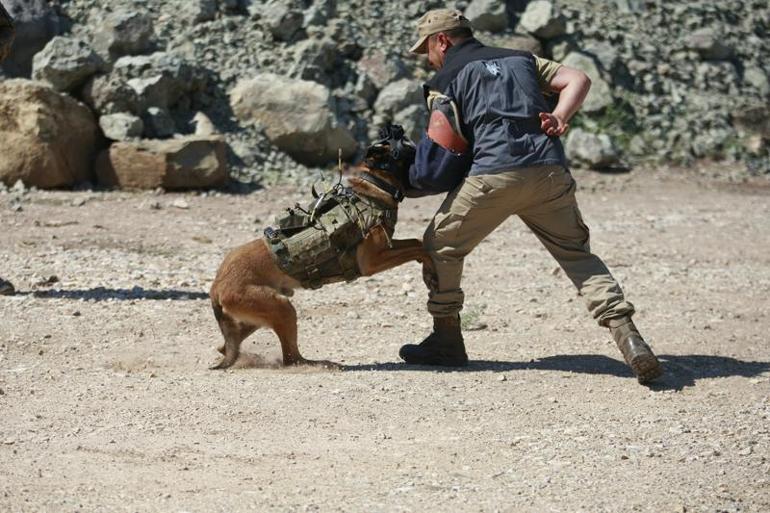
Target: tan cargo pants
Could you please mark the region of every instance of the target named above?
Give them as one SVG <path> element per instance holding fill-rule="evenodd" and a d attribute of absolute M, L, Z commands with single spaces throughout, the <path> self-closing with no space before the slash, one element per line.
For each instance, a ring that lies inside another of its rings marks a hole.
<path fill-rule="evenodd" d="M 435 317 L 454 315 L 462 309 L 464 298 L 461 283 L 464 258 L 488 235 L 511 215 L 518 215 L 535 234 L 559 264 L 584 298 L 589 311 L 599 324 L 605 326 L 608 319 L 634 313 L 634 306 L 626 301 L 620 287 L 600 258 L 590 252 L 589 231 L 582 219 L 575 197 L 576 184 L 569 172 L 561 166 L 541 166 L 513 170 L 496 174 L 467 177 L 460 186 L 447 196 L 424 234 L 424 245 L 434 262 L 434 270 L 425 267 L 424 278 L 429 290 L 428 310 Z"/>

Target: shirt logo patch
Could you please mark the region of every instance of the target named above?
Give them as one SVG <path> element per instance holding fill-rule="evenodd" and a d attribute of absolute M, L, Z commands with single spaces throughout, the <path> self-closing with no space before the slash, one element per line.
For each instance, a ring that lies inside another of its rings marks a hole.
<path fill-rule="evenodd" d="M 496 77 L 501 75 L 501 69 L 498 63 L 494 61 L 489 61 L 491 62 L 485 62 L 485 66 L 487 70 L 491 75 Z"/>

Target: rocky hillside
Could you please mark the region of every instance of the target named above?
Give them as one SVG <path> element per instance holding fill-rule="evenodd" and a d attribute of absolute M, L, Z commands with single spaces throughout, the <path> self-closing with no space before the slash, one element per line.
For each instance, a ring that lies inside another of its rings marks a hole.
<path fill-rule="evenodd" d="M 142 161 L 147 172 L 159 174 L 152 183 L 177 183 L 170 160 L 181 163 L 192 153 L 198 184 L 217 185 L 211 179 L 228 163 L 232 176 L 242 181 L 268 181 L 278 177 L 314 175 L 312 169 L 333 166 L 340 149 L 345 159 L 354 159 L 360 144 L 368 141 L 384 121 L 392 120 L 406 126 L 418 138 L 425 119 L 419 86 L 428 75 L 423 62 L 408 53 L 416 19 L 427 9 L 446 6 L 461 8 L 475 25 L 479 39 L 490 44 L 525 49 L 585 70 L 593 80 L 593 89 L 566 142 L 572 161 L 596 167 L 624 167 L 646 161 L 687 163 L 700 158 L 720 159 L 757 174 L 770 172 L 767 142 L 770 138 L 770 63 L 770 5 L 766 0 L 684 1 L 609 0 L 605 2 L 532 0 L 445 2 L 426 0 L 361 1 L 321 0 L 1 0 L 18 20 L 19 33 L 13 57 L 3 65 L 3 76 L 36 79 L 90 107 L 98 135 L 86 150 L 96 161 L 94 175 L 121 186 L 121 170 L 152 150 L 153 157 Z M 27 91 L 32 86 L 15 80 L 0 82 L 0 108 L 18 117 L 8 105 L 43 93 Z M 0 180 L 25 179 L 24 163 L 0 164 Z M 39 161 L 53 160 L 44 146 Z"/>

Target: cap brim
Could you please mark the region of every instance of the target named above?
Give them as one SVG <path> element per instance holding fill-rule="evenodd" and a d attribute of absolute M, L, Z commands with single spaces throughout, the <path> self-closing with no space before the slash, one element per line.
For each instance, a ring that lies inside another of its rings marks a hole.
<path fill-rule="evenodd" d="M 415 45 L 412 46 L 410 50 L 411 53 L 420 54 L 424 54 L 428 53 L 427 45 L 427 41 L 430 36 L 426 35 L 420 38 Z"/>

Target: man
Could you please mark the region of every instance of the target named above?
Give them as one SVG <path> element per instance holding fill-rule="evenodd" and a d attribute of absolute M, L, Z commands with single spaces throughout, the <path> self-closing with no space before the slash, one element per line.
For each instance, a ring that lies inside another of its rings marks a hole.
<path fill-rule="evenodd" d="M 9 56 L 11 48 L 15 35 L 12 19 L 1 3 L 0 4 L 0 63 Z M 12 295 L 14 292 L 14 288 L 12 284 L 4 279 L 0 278 L 0 295 Z"/>
<path fill-rule="evenodd" d="M 555 258 L 586 301 L 589 311 L 601 326 L 608 327 L 624 357 L 642 384 L 662 375 L 661 365 L 630 319 L 634 309 L 601 259 L 589 251 L 589 233 L 576 203 L 575 182 L 566 167 L 566 159 L 559 137 L 567 131 L 569 122 L 582 103 L 591 85 L 584 72 L 536 57 L 527 52 L 486 47 L 473 37 L 470 22 L 458 11 L 441 9 L 428 12 L 418 22 L 419 40 L 410 51 L 425 55 L 436 73 L 424 87 L 431 115 L 427 134 L 419 144 L 414 165 L 410 171 L 411 185 L 425 193 L 449 191 L 449 193 L 424 234 L 424 244 L 434 264 L 423 268 L 429 292 L 428 309 L 434 319 L 433 332 L 418 345 L 404 345 L 399 354 L 408 363 L 455 366 L 468 364 L 459 319 L 464 299 L 461 282 L 464 257 L 509 216 L 518 215 Z M 549 113 L 543 94 L 559 94 L 556 107 Z"/>

